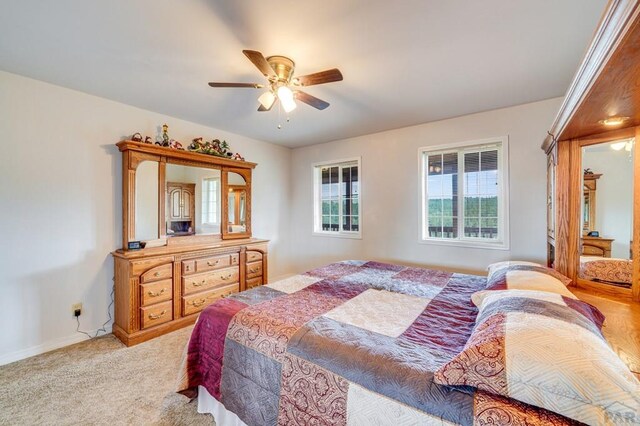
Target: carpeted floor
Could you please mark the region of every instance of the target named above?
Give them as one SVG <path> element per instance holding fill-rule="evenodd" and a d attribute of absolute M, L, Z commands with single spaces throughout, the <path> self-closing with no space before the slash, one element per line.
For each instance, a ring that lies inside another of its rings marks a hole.
<path fill-rule="evenodd" d="M 129 348 L 125 347 L 112 334 L 0 367 L 0 425 L 125 425 L 215 425 L 212 416 L 197 413 L 197 401 L 191 402 L 185 397 L 174 392 L 178 368 L 185 345 L 188 340 L 192 326 Z"/>

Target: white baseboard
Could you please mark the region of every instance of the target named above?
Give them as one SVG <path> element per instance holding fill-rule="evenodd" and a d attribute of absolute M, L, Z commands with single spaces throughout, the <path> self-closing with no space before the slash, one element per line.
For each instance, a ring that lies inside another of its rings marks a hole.
<path fill-rule="evenodd" d="M 76 332 L 74 334 L 51 340 L 39 345 L 1 355 L 0 356 L 0 366 L 41 354 L 90 339 L 86 335 Z M 111 326 L 106 326 L 106 333 L 101 333 L 100 335 L 108 334 L 112 331 Z M 92 335 L 95 335 L 97 330 L 94 330 L 86 332 Z"/>

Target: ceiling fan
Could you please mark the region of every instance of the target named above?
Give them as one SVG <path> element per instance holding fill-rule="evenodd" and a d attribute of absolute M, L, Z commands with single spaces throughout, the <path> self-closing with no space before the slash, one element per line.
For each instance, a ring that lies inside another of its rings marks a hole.
<path fill-rule="evenodd" d="M 260 52 L 251 50 L 242 50 L 248 58 L 268 80 L 267 84 L 249 83 L 232 83 L 210 82 L 209 86 L 213 87 L 234 88 L 253 88 L 258 89 L 267 88 L 266 92 L 262 93 L 258 99 L 260 105 L 257 111 L 269 111 L 275 104 L 279 100 L 283 108 L 287 113 L 296 108 L 296 99 L 320 110 L 327 109 L 329 103 L 299 90 L 304 87 L 344 80 L 341 72 L 336 68 L 303 76 L 294 77 L 295 63 L 289 58 L 282 56 L 270 56 L 265 58 Z"/>

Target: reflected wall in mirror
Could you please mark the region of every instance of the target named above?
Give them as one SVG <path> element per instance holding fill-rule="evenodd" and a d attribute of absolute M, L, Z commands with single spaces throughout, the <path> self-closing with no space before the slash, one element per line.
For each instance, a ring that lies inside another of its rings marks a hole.
<path fill-rule="evenodd" d="M 135 235 L 134 240 L 139 241 L 147 241 L 159 239 L 158 196 L 158 177 L 159 163 L 155 161 L 142 161 L 138 166 L 135 177 L 135 190 L 136 194 L 135 203 Z"/>
<path fill-rule="evenodd" d="M 166 224 L 165 231 L 167 237 L 174 237 L 192 235 L 203 235 L 220 234 L 221 188 L 221 173 L 219 169 L 206 168 L 187 166 L 168 163 L 166 167 L 165 180 L 165 218 Z"/>
<path fill-rule="evenodd" d="M 237 173 L 233 172 L 228 172 L 228 233 L 244 233 L 247 231 L 246 224 L 246 212 L 247 186 L 244 177 Z"/>
<path fill-rule="evenodd" d="M 582 218 L 581 252 L 578 276 L 580 278 L 605 284 L 630 288 L 632 281 L 632 255 L 631 250 L 633 230 L 633 189 L 634 167 L 633 160 L 634 140 L 630 139 L 587 146 L 582 148 L 582 167 L 585 171 L 583 178 Z"/>

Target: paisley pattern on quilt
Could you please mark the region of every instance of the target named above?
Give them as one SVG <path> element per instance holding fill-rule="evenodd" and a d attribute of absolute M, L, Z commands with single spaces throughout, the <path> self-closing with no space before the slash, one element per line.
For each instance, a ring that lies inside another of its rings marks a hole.
<path fill-rule="evenodd" d="M 471 295 L 486 288 L 487 281 L 482 277 L 366 261 L 346 261 L 328 265 L 280 282 L 252 289 L 208 306 L 201 314 L 190 341 L 183 365 L 179 391 L 188 392 L 201 386 L 249 425 L 368 425 L 375 424 L 478 425 L 573 424 L 570 419 L 512 399 L 493 396 L 464 384 L 453 386 L 438 384 L 434 379 L 435 371 L 452 362 L 464 349 L 476 325 L 478 310 L 471 300 Z M 510 354 L 495 342 L 473 355 L 477 375 L 494 376 L 496 383 L 486 385 L 493 392 L 503 392 Z M 451 369 L 448 377 L 463 377 L 464 372 Z M 482 356 L 489 356 L 500 362 L 482 364 Z M 504 321 L 495 320 L 504 331 Z M 484 327 L 491 328 L 490 320 Z"/>

